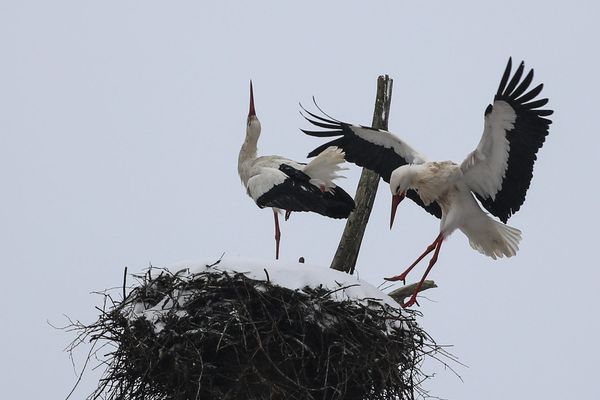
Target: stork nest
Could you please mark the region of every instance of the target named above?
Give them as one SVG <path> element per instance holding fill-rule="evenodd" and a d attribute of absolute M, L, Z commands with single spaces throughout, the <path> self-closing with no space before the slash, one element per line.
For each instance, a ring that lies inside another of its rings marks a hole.
<path fill-rule="evenodd" d="M 142 400 L 171 399 L 411 399 L 421 392 L 419 385 L 426 377 L 418 370 L 424 356 L 441 350 L 414 321 L 419 312 L 395 308 L 377 301 L 333 300 L 330 289 L 305 287 L 301 292 L 273 285 L 267 281 L 253 280 L 240 273 L 230 273 L 212 269 L 192 275 L 186 270 L 175 273 L 154 270 L 142 276 L 136 276 L 138 285 L 121 301 L 114 301 L 110 294 L 104 293 L 104 305 L 98 320 L 90 325 L 77 323 L 70 327 L 80 333 L 71 348 L 88 341 L 105 349 L 108 345 L 114 349 L 104 355 L 95 354 L 107 367 L 97 389 L 89 398 Z"/>

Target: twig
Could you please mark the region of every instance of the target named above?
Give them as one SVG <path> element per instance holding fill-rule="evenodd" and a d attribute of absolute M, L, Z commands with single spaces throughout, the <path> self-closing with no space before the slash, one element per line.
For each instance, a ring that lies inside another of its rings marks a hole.
<path fill-rule="evenodd" d="M 126 289 L 127 271 L 127 266 L 125 266 L 124 269 L 123 278 L 122 295 L 123 300 L 127 299 L 126 298 Z"/>

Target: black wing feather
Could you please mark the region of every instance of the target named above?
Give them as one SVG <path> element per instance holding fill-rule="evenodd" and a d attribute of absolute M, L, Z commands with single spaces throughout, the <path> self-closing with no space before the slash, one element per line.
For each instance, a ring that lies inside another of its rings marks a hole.
<path fill-rule="evenodd" d="M 520 97 L 516 99 L 519 102 L 523 104 L 531 100 L 541 93 L 542 90 L 544 85 L 542 83 L 538 85 L 533 89 L 527 93 Z"/>
<path fill-rule="evenodd" d="M 524 62 L 521 62 L 515 73 L 510 81 L 504 91 L 508 93 L 512 93 L 516 87 L 523 73 L 524 69 Z"/>
<path fill-rule="evenodd" d="M 496 95 L 500 95 L 501 93 L 501 89 L 503 89 L 506 85 L 510 76 L 510 74 L 512 66 L 512 58 L 509 58 L 508 62 L 500 82 L 498 91 Z"/>
<path fill-rule="evenodd" d="M 517 98 L 522 94 L 524 93 L 531 83 L 533 79 L 534 73 L 533 69 L 528 72 L 525 78 L 519 85 L 512 93 L 513 97 Z"/>
<path fill-rule="evenodd" d="M 280 184 L 276 185 L 259 197 L 256 201 L 257 205 L 262 208 L 267 207 L 273 207 L 290 211 L 299 212 L 313 212 L 336 219 L 347 218 L 355 206 L 354 201 L 351 196 L 340 187 L 333 188 L 331 192 L 323 192 L 309 182 L 311 178 L 303 172 L 287 164 L 281 164 L 279 169 L 286 174 L 289 178 Z"/>
<path fill-rule="evenodd" d="M 547 104 L 549 100 L 546 98 L 538 100 L 534 101 L 533 101 L 529 103 L 523 104 L 523 108 L 528 109 L 532 109 L 541 107 Z M 539 111 L 541 111 L 542 110 L 538 110 L 537 115 L 539 115 Z M 550 111 L 550 113 L 553 113 L 549 110 L 544 110 L 546 111 Z"/>

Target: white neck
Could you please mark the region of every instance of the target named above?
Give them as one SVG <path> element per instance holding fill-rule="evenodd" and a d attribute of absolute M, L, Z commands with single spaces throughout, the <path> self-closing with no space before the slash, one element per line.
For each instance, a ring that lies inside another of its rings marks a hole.
<path fill-rule="evenodd" d="M 258 137 L 252 137 L 247 135 L 243 144 L 242 145 L 239 153 L 238 164 L 257 158 L 257 145 Z"/>
<path fill-rule="evenodd" d="M 257 118 L 252 118 L 249 122 L 244 142 L 241 147 L 238 158 L 238 172 L 244 184 L 249 179 L 248 172 L 252 162 L 257 158 L 257 144 L 260 133 L 260 123 Z"/>

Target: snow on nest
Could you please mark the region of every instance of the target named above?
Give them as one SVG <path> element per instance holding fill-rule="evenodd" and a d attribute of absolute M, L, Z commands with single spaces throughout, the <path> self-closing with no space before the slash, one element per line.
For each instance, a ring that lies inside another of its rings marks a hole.
<path fill-rule="evenodd" d="M 190 275 L 214 270 L 232 273 L 242 273 L 251 279 L 268 281 L 275 285 L 293 290 L 301 290 L 306 287 L 315 288 L 323 287 L 332 291 L 331 298 L 338 301 L 351 300 L 364 302 L 375 301 L 398 308 L 399 304 L 386 294 L 367 282 L 359 279 L 355 276 L 326 267 L 302 263 L 297 263 L 274 260 L 254 260 L 245 258 L 223 257 L 218 264 L 214 265 L 218 259 L 214 258 L 195 262 L 178 262 L 168 269 L 174 273 L 182 269 L 189 269 Z"/>
<path fill-rule="evenodd" d="M 187 276 L 190 280 L 197 274 L 214 271 L 220 271 L 230 273 L 241 273 L 253 280 L 268 281 L 272 284 L 294 290 L 301 290 L 307 287 L 314 288 L 323 288 L 331 291 L 330 298 L 336 301 L 352 300 L 366 304 L 373 302 L 390 306 L 399 309 L 399 304 L 390 297 L 369 283 L 361 280 L 351 275 L 325 267 L 301 263 L 293 263 L 274 260 L 269 261 L 230 257 L 222 257 L 190 262 L 179 262 L 166 269 L 180 277 Z M 157 333 L 163 330 L 164 324 L 160 318 L 176 304 L 183 305 L 190 295 L 189 291 L 177 291 L 148 309 L 146 304 L 139 302 L 133 303 L 124 313 L 133 320 L 143 316 L 154 325 L 154 329 Z M 153 269 L 150 274 L 157 275 L 163 273 L 165 269 Z M 400 321 L 390 321 L 387 325 L 399 327 Z M 185 314 L 183 310 L 177 312 Z M 181 270 L 185 271 L 183 276 Z"/>

